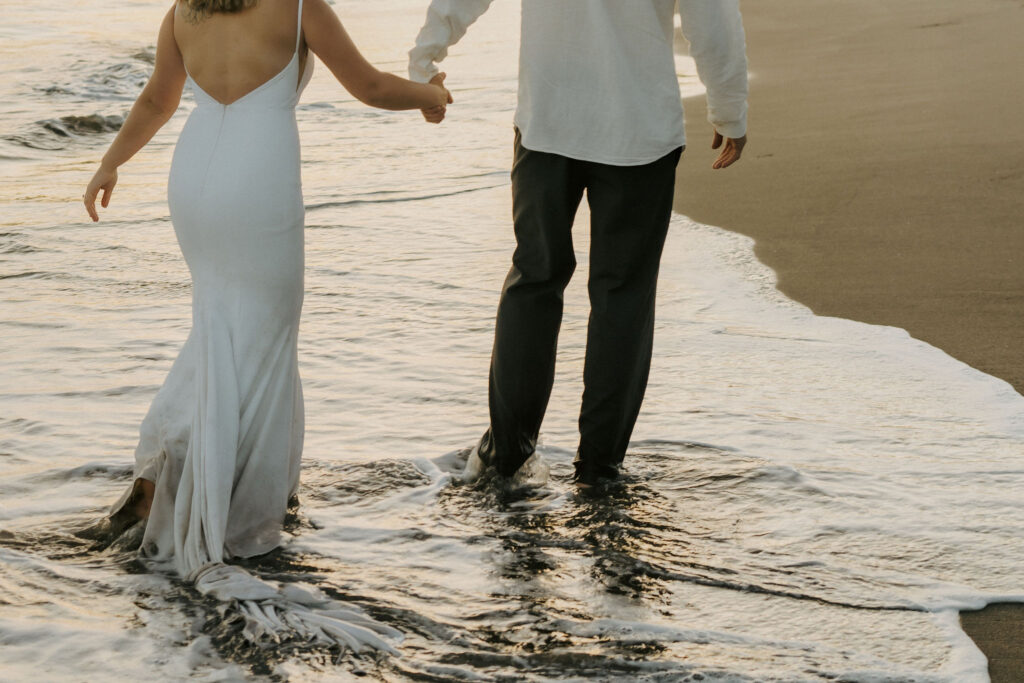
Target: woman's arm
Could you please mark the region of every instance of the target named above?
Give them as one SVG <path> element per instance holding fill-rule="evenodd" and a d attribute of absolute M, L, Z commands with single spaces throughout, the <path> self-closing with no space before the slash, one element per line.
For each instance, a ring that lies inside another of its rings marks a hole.
<path fill-rule="evenodd" d="M 172 7 L 162 22 L 158 38 L 154 70 L 150 78 L 104 157 L 99 168 L 90 182 L 83 197 L 86 208 L 93 221 L 100 220 L 95 205 L 97 195 L 103 190 L 101 205 L 106 208 L 117 180 L 117 168 L 135 155 L 174 114 L 179 104 L 186 74 L 182 58 L 174 37 L 174 8 Z"/>
<path fill-rule="evenodd" d="M 325 0 L 307 0 L 304 7 L 302 26 L 306 41 L 310 48 L 331 71 L 344 88 L 360 101 L 370 106 L 392 110 L 425 109 L 440 107 L 452 101 L 449 92 L 436 81 L 432 84 L 419 84 L 378 70 L 363 57 L 345 30 L 337 16 Z"/>

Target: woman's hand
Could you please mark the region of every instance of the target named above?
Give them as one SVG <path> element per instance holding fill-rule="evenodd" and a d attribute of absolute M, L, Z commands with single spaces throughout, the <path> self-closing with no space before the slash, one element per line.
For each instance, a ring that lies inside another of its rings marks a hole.
<path fill-rule="evenodd" d="M 453 103 L 453 98 L 449 90 L 443 85 L 446 78 L 446 73 L 440 72 L 433 77 L 428 83 L 435 86 L 440 90 L 441 103 L 440 106 Z"/>
<path fill-rule="evenodd" d="M 86 209 L 93 221 L 98 223 L 99 219 L 95 204 L 98 194 L 102 190 L 101 206 L 107 209 L 114 188 L 117 182 L 118 176 L 116 168 L 101 165 L 89 183 L 83 198 Z"/>
<path fill-rule="evenodd" d="M 443 86 L 446 74 L 442 72 L 434 76 L 428 83 L 435 86 L 441 90 L 442 103 L 430 108 L 426 108 L 421 110 L 425 120 L 430 123 L 439 124 L 444 120 L 446 113 L 446 105 L 454 102 L 450 92 Z"/>
<path fill-rule="evenodd" d="M 358 100 L 370 106 L 389 110 L 436 109 L 449 101 L 450 94 L 441 86 L 413 82 L 390 73 L 382 72 L 367 61 L 359 51 L 342 25 L 337 15 L 326 0 L 307 0 L 304 6 L 302 20 L 303 35 L 310 49 L 334 75 L 342 86 Z"/>

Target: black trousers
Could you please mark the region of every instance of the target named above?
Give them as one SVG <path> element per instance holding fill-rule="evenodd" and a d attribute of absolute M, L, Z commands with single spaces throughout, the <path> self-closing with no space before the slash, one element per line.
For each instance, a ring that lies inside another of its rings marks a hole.
<path fill-rule="evenodd" d="M 681 147 L 648 165 L 616 166 L 583 161 L 524 148 L 517 130 L 512 175 L 514 228 L 517 244 L 499 302 L 489 380 L 490 428 L 480 443 L 481 456 L 502 474 L 510 477 L 533 453 L 553 384 L 557 343 L 563 308 L 563 293 L 577 265 L 570 230 L 585 191 L 591 212 L 591 242 L 588 290 L 591 304 L 584 371 L 584 392 L 579 422 L 580 440 L 576 461 L 577 477 L 615 476 L 622 461 L 646 390 L 652 353 L 657 276 L 672 209 L 676 167 L 682 151 Z"/>

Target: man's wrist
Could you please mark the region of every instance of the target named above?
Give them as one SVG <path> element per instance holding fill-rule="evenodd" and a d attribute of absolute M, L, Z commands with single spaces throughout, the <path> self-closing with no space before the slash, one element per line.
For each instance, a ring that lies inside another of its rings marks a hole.
<path fill-rule="evenodd" d="M 715 130 L 724 137 L 732 139 L 738 139 L 744 137 L 747 131 L 746 121 L 736 121 L 738 122 L 720 123 L 714 125 Z"/>
<path fill-rule="evenodd" d="M 440 72 L 440 69 L 432 62 L 427 66 L 414 62 L 410 62 L 408 69 L 409 79 L 414 82 L 426 84 Z"/>

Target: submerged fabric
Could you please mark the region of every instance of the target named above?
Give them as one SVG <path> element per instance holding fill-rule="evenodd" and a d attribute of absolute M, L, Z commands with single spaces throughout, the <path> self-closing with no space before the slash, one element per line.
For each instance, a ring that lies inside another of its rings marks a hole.
<path fill-rule="evenodd" d="M 135 477 L 156 482 L 156 492 L 143 541 L 143 552 L 158 563 L 171 562 L 186 577 L 212 563 L 264 553 L 278 545 L 288 500 L 297 489 L 303 436 L 303 404 L 297 365 L 297 336 L 303 296 L 304 216 L 300 176 L 300 150 L 294 108 L 311 74 L 311 59 L 301 75 L 297 36 L 295 55 L 277 75 L 236 101 L 224 106 L 188 77 L 197 102 L 176 144 L 167 191 L 172 222 L 193 282 L 193 328 L 143 422 L 136 457 Z"/>
<path fill-rule="evenodd" d="M 522 145 L 530 150 L 553 153 L 579 160 L 625 166 L 649 164 L 685 144 L 683 113 L 674 56 L 674 0 L 522 0 L 522 15 L 518 105 L 514 122 L 522 134 Z M 744 33 L 738 0 L 679 0 L 679 12 L 683 30 L 707 93 L 709 120 L 722 135 L 737 139 L 746 133 L 747 66 Z M 491 6 L 492 0 L 432 0 L 425 23 L 410 54 L 409 72 L 413 80 L 428 81 L 438 70 L 437 65 L 473 22 Z"/>

